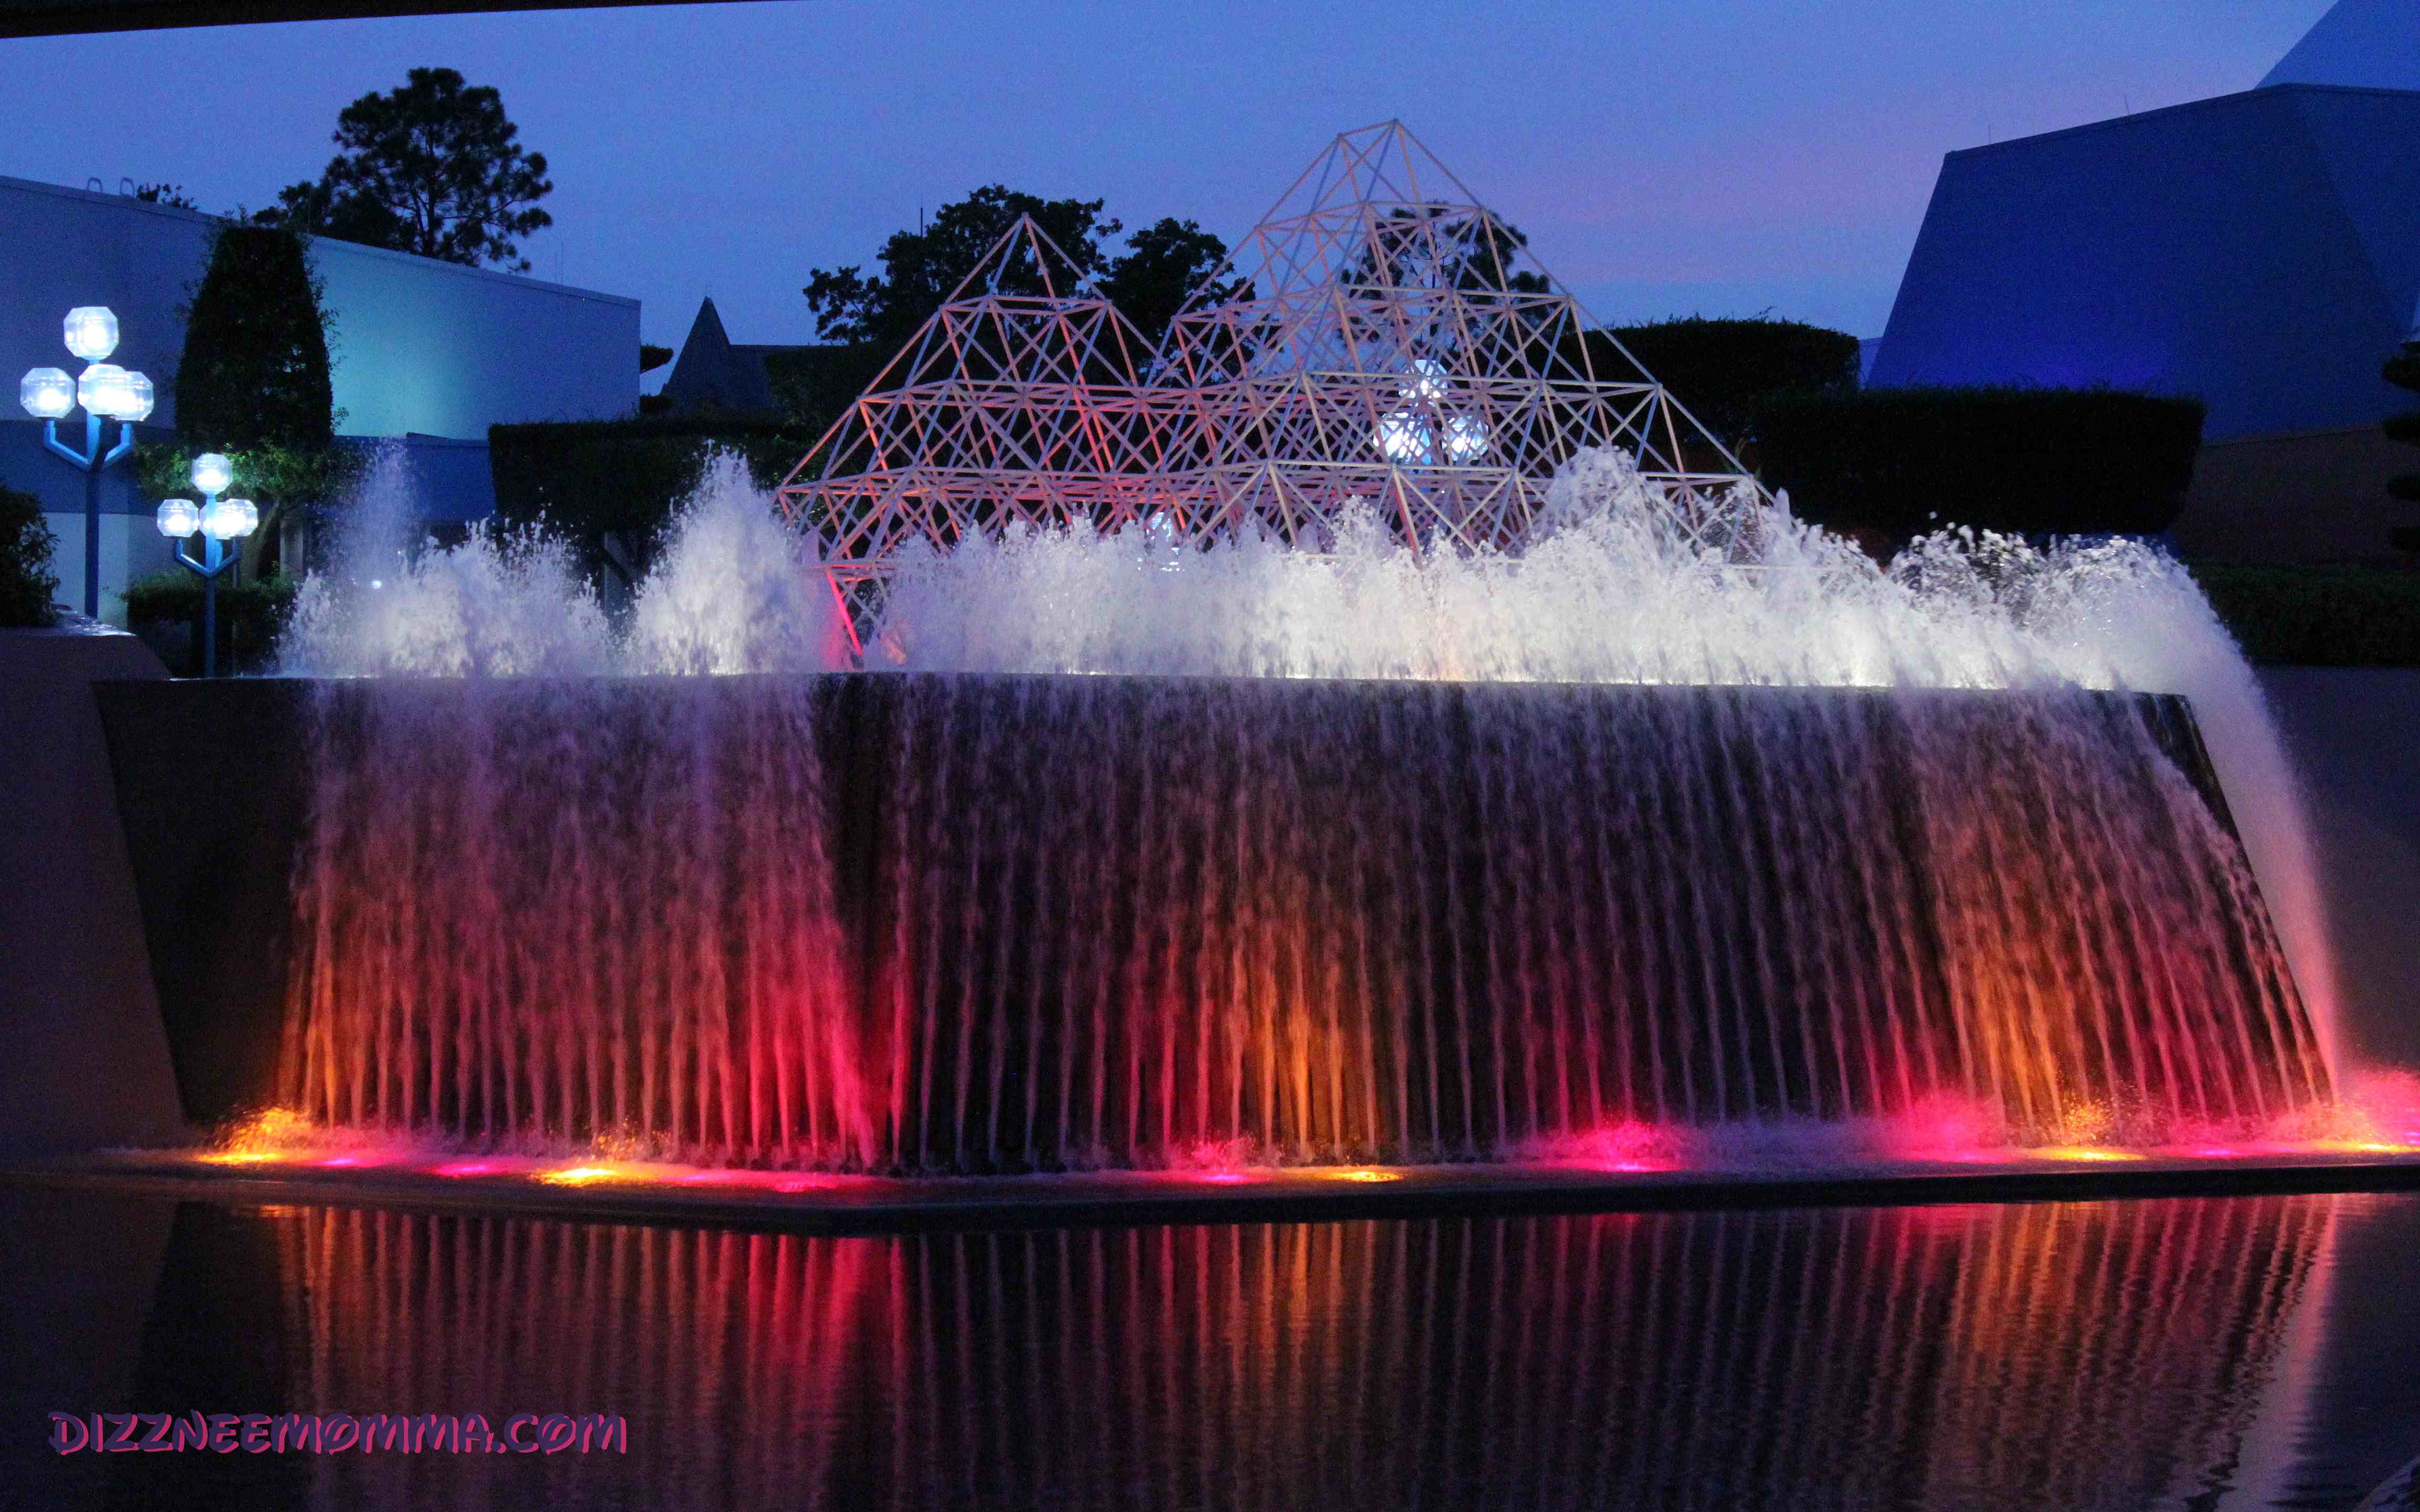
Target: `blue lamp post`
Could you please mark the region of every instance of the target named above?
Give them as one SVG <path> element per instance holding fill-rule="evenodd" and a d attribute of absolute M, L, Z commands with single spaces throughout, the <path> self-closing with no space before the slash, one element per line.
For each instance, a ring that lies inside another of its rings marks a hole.
<path fill-rule="evenodd" d="M 117 318 L 107 307 L 92 306 L 71 309 L 64 323 L 65 344 L 73 355 L 90 364 L 75 378 L 59 367 L 29 369 L 21 381 L 21 404 L 29 414 L 45 422 L 45 447 L 86 473 L 84 613 L 96 620 L 100 613 L 100 481 L 101 472 L 123 457 L 133 446 L 132 424 L 148 417 L 155 405 L 154 384 L 145 376 L 101 361 L 115 351 L 120 338 Z M 61 442 L 57 424 L 81 403 L 86 413 L 85 443 L 81 451 Z M 102 441 L 104 420 L 117 420 L 120 431 L 116 445 L 103 452 Z"/>
<path fill-rule="evenodd" d="M 257 509 L 252 501 L 219 497 L 234 482 L 228 457 L 212 452 L 194 458 L 190 480 L 204 496 L 201 507 L 183 498 L 163 501 L 155 515 L 160 533 L 177 541 L 177 561 L 202 579 L 204 589 L 203 669 L 205 678 L 215 676 L 215 590 L 218 577 L 240 560 L 240 554 L 226 551 L 225 543 L 252 534 L 257 526 Z M 206 538 L 205 559 L 197 563 L 187 553 L 183 542 L 198 532 Z"/>

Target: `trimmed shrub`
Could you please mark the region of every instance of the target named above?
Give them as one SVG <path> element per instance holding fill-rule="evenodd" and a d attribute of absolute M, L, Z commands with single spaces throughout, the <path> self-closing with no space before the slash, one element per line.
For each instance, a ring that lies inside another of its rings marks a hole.
<path fill-rule="evenodd" d="M 2420 666 L 2420 574 L 2355 567 L 2246 565 L 2196 563 L 2192 573 L 2250 659 L 2264 664 L 2339 666 Z"/>
<path fill-rule="evenodd" d="M 1735 446 L 1751 438 L 1758 407 L 1775 395 L 1792 393 L 1848 393 L 1858 389 L 1860 347 L 1856 338 L 1844 332 L 1793 321 L 1768 319 L 1713 319 L 1692 316 L 1588 332 L 1589 357 L 1597 376 L 1616 381 L 1636 381 L 1642 367 L 1714 434 Z M 1629 351 L 1636 363 L 1622 361 L 1621 349 Z"/>
<path fill-rule="evenodd" d="M 541 522 L 569 542 L 589 573 L 602 581 L 609 573 L 628 585 L 644 568 L 672 510 L 696 487 L 716 453 L 732 452 L 745 458 L 754 482 L 768 488 L 778 483 L 815 439 L 782 417 L 719 414 L 690 416 L 657 416 L 620 421 L 502 424 L 489 427 L 489 457 L 500 524 L 515 527 Z"/>
<path fill-rule="evenodd" d="M 177 377 L 177 430 L 196 450 L 234 453 L 262 447 L 321 451 L 333 444 L 333 393 L 326 333 L 328 321 L 302 238 L 290 231 L 259 226 L 225 225 L 217 232 L 206 272 L 187 310 L 187 332 Z"/>
<path fill-rule="evenodd" d="M 2400 350 L 2383 364 L 2381 375 L 2388 383 L 2409 391 L 2420 392 L 2420 339 L 2404 343 Z M 2420 448 L 2420 409 L 2390 414 L 2383 423 L 2383 430 L 2390 440 Z M 2420 504 L 2420 471 L 2396 475 L 2389 481 L 2388 489 L 2393 498 Z"/>
<path fill-rule="evenodd" d="M 122 593 L 130 628 L 147 642 L 177 676 L 197 677 L 202 673 L 201 629 L 204 593 L 200 579 L 179 566 L 135 579 Z M 219 666 L 223 673 L 267 671 L 300 586 L 299 579 L 280 574 L 230 586 L 222 581 L 215 603 Z"/>
<path fill-rule="evenodd" d="M 1842 531 L 1867 530 L 1900 540 L 1953 524 L 2021 534 L 2154 534 L 2167 530 L 2184 504 L 2206 410 L 2201 401 L 2095 389 L 1875 389 L 1854 393 L 1780 395 L 1760 405 L 1754 424 L 1763 480 L 1789 492 L 1797 516 Z"/>
<path fill-rule="evenodd" d="M 0 627 L 42 627 L 54 623 L 53 604 L 59 586 L 54 566 L 56 540 L 45 520 L 36 496 L 0 485 Z"/>

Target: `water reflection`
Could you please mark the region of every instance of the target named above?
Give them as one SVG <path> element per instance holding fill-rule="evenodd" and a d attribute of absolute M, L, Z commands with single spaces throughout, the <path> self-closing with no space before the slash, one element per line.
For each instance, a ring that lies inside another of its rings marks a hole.
<path fill-rule="evenodd" d="M 224 1494 L 266 1506 L 1391 1507 L 2111 1507 L 2255 1504 L 2288 1491 L 2280 1444 L 2310 1448 L 2318 1304 L 2345 1214 L 2399 1201 L 2409 1254 L 2411 1199 L 2305 1198 L 1571 1217 L 970 1234 L 844 1240 L 563 1223 L 489 1214 L 299 1209 L 178 1211 L 127 1399 L 144 1409 L 624 1412 L 630 1423 L 626 1458 L 116 1456 L 77 1473 L 107 1477 L 107 1505 L 190 1504 Z M 2300 1504 L 2334 1506 L 2359 1475 L 2303 1473 Z M 2369 1324 L 2373 1349 L 2408 1319 Z"/>

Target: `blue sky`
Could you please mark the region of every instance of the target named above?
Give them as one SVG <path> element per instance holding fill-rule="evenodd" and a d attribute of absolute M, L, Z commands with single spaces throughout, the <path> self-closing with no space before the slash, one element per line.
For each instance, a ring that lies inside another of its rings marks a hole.
<path fill-rule="evenodd" d="M 1399 116 L 1480 195 L 1528 231 L 1538 256 L 1606 320 L 1762 312 L 1879 333 L 1944 151 L 2252 86 L 2323 11 L 2329 0 L 1635 0 L 1615 4 L 1213 5 L 766 0 L 751 4 L 540 12 L 0 41 L 0 174 L 60 183 L 178 181 L 207 208 L 259 204 L 324 165 L 336 112 L 364 91 L 398 85 L 410 66 L 446 65 L 499 88 L 526 145 L 550 157 L 556 226 L 528 244 L 539 275 L 643 299 L 646 339 L 675 345 L 707 292 L 740 342 L 813 339 L 799 286 L 813 266 L 870 261 L 882 238 L 927 208 L 995 180 L 1045 194 L 1099 196 L 1129 224 L 1187 215 L 1233 239 L 1340 131 Z"/>

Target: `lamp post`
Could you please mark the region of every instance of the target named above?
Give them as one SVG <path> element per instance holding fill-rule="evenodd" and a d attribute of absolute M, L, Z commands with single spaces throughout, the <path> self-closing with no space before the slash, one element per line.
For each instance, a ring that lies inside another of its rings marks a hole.
<path fill-rule="evenodd" d="M 75 378 L 55 366 L 29 369 L 21 381 L 21 404 L 29 414 L 45 422 L 45 447 L 86 473 L 84 613 L 90 618 L 99 618 L 100 481 L 101 472 L 123 457 L 133 446 L 132 424 L 148 417 L 155 404 L 154 385 L 147 376 L 103 362 L 116 347 L 120 334 L 117 318 L 107 307 L 90 306 L 70 310 L 64 322 L 64 342 L 72 354 L 89 365 Z M 86 410 L 85 441 L 80 452 L 58 439 L 58 423 L 80 404 Z M 120 422 L 117 444 L 104 452 L 101 445 L 104 419 Z"/>
<path fill-rule="evenodd" d="M 257 510 L 251 500 L 220 498 L 234 481 L 228 457 L 210 452 L 195 458 L 191 470 L 191 482 L 204 495 L 201 507 L 183 498 L 166 500 L 158 506 L 155 523 L 163 535 L 178 541 L 175 551 L 178 562 L 201 579 L 204 590 L 204 677 L 215 676 L 215 592 L 218 576 L 240 561 L 240 554 L 225 552 L 225 543 L 252 534 L 257 526 Z M 197 563 L 187 553 L 183 543 L 198 532 L 206 537 L 205 561 Z"/>

